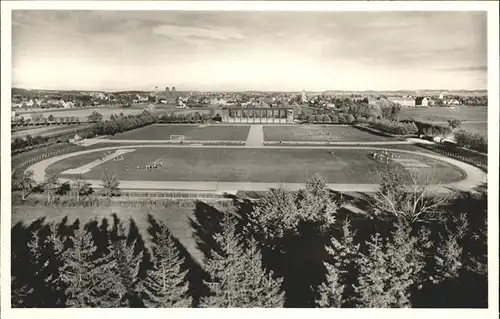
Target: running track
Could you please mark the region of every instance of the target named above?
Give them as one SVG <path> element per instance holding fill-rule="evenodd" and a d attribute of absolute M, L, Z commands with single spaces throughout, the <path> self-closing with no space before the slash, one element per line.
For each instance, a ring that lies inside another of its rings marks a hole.
<path fill-rule="evenodd" d="M 271 188 L 280 186 L 280 183 L 257 183 L 249 182 L 245 183 L 237 182 L 206 182 L 154 181 L 131 181 L 121 180 L 119 188 L 138 191 L 145 190 L 162 190 L 169 189 L 182 190 L 215 191 L 233 193 L 238 190 L 243 191 L 265 191 Z M 313 149 L 360 149 L 374 151 L 379 151 L 384 149 L 389 151 L 416 155 L 438 160 L 452 165 L 460 169 L 466 174 L 465 178 L 459 181 L 451 183 L 437 185 L 433 185 L 430 190 L 438 192 L 447 191 L 451 189 L 464 190 L 470 190 L 487 182 L 487 174 L 478 168 L 463 162 L 447 157 L 435 154 L 404 150 L 385 148 L 370 146 L 339 146 L 335 147 L 331 146 L 318 146 Z M 27 169 L 34 171 L 34 178 L 36 182 L 42 182 L 44 178 L 46 168 L 55 163 L 61 160 L 76 156 L 100 151 L 135 148 L 172 148 L 181 147 L 204 148 L 263 148 L 267 149 L 271 148 L 276 149 L 309 149 L 312 147 L 304 146 L 251 146 L 247 145 L 227 146 L 205 145 L 193 146 L 186 146 L 162 144 L 160 145 L 137 145 L 105 147 L 97 149 L 85 150 L 49 158 L 34 164 Z M 378 184 L 328 184 L 328 187 L 335 191 L 348 192 L 375 192 L 378 188 Z M 294 190 L 303 187 L 304 183 L 287 183 L 282 185 L 287 189 Z M 93 188 L 101 188 L 101 180 L 89 180 Z M 69 179 L 60 178 L 61 181 L 68 181 Z"/>

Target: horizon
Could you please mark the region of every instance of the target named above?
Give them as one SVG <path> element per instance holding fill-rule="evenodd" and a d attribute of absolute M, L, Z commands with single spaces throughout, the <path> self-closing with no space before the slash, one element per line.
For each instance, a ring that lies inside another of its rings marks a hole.
<path fill-rule="evenodd" d="M 351 92 L 356 93 L 371 92 L 375 93 L 384 92 L 417 92 L 422 91 L 426 92 L 430 91 L 437 92 L 469 92 L 488 91 L 487 87 L 486 89 L 405 89 L 383 90 L 373 90 L 369 89 L 365 90 L 337 90 L 335 89 L 319 91 L 309 90 L 304 90 L 307 93 L 342 92 Z M 11 87 L 11 89 L 18 89 L 30 91 L 67 91 L 90 92 L 103 92 L 107 93 L 126 92 L 128 91 L 133 92 L 146 92 L 151 93 L 151 90 L 132 89 L 106 90 L 98 89 L 93 90 L 73 88 L 67 89 L 48 88 L 46 89 L 18 87 Z M 274 93 L 301 93 L 302 90 L 292 90 L 288 91 L 276 90 L 235 90 L 237 91 L 219 90 L 206 91 L 200 90 L 178 90 L 176 87 L 176 92 L 219 93 L 242 93 L 251 92 Z"/>
<path fill-rule="evenodd" d="M 36 11 L 16 10 L 12 12 L 12 87 L 22 88 L 37 87 L 33 90 L 120 91 L 153 91 L 155 86 L 161 88 L 175 86 L 178 91 L 219 92 L 233 92 L 256 91 L 264 92 L 385 91 L 477 91 L 487 90 L 486 12 L 250 12 L 204 11 Z M 437 89 L 419 89 L 419 87 L 437 87 Z"/>

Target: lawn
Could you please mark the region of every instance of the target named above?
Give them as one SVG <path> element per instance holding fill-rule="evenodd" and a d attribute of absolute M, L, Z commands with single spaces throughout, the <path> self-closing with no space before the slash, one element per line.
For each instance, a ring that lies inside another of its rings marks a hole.
<path fill-rule="evenodd" d="M 428 122 L 445 122 L 449 119 L 457 119 L 461 121 L 488 121 L 487 107 L 474 107 L 458 106 L 453 109 L 446 107 L 435 107 L 419 108 L 421 107 L 405 108 L 402 109 L 399 116 L 400 120 L 411 118 L 421 121 Z"/>
<path fill-rule="evenodd" d="M 374 169 L 383 169 L 386 164 L 381 164 L 369 158 L 370 150 L 342 149 L 325 150 L 321 149 L 255 149 L 233 148 L 140 148 L 133 152 L 124 155 L 124 160 L 119 162 L 108 161 L 96 167 L 83 176 L 87 179 L 100 180 L 104 169 L 111 171 L 121 180 L 178 181 L 210 181 L 231 182 L 302 183 L 314 173 L 318 173 L 325 177 L 329 183 L 352 183 L 371 184 L 379 181 L 374 173 Z M 422 169 L 423 172 L 430 173 L 438 180 L 444 182 L 456 181 L 462 178 L 461 172 L 448 164 L 419 156 L 400 154 L 400 158 L 414 158 L 432 167 Z M 75 168 L 90 162 L 98 157 L 98 153 L 63 160 L 48 167 L 59 173 L 69 168 Z M 143 169 L 137 170 L 136 166 L 142 167 L 155 162 L 162 162 L 164 166 L 157 170 L 147 171 Z"/>
<path fill-rule="evenodd" d="M 264 126 L 264 141 L 320 141 L 343 142 L 358 142 L 381 141 L 386 141 L 393 140 L 392 138 L 376 135 L 363 131 L 351 126 L 312 125 L 293 125 L 288 126 Z"/>
<path fill-rule="evenodd" d="M 156 124 L 118 134 L 110 138 L 111 140 L 115 139 L 138 140 L 169 140 L 171 135 L 184 135 L 186 140 L 195 140 L 200 141 L 217 140 L 246 141 L 250 126 L 243 125 L 231 126 L 226 125 L 222 126 L 211 125 L 205 126 L 201 125 L 165 124 Z"/>

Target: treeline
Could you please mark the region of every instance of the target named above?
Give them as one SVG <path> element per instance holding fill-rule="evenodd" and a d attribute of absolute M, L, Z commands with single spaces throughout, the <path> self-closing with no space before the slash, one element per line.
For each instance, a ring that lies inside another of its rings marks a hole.
<path fill-rule="evenodd" d="M 488 106 L 488 97 L 487 95 L 479 96 L 473 96 L 451 95 L 446 95 L 445 99 L 455 99 L 459 101 L 461 105 L 474 106 L 482 106 L 480 107 Z M 437 106 L 443 106 L 443 100 L 436 99 L 438 100 L 436 100 Z"/>
<path fill-rule="evenodd" d="M 26 151 L 39 147 L 39 146 L 48 142 L 49 138 L 45 136 L 38 136 L 32 137 L 31 135 L 27 135 L 23 138 L 19 137 L 16 137 L 11 143 L 11 151 L 12 155 L 14 155 L 24 151 Z"/>
<path fill-rule="evenodd" d="M 368 122 L 370 126 L 381 131 L 391 134 L 396 135 L 413 135 L 418 132 L 418 128 L 414 122 L 400 122 L 388 119 L 375 119 L 374 121 Z"/>
<path fill-rule="evenodd" d="M 206 256 L 201 270 L 188 253 L 164 225 L 149 217 L 148 232 L 152 236 L 151 245 L 146 245 L 132 219 L 128 235 L 122 223 L 115 216 L 113 224 L 93 220 L 84 227 L 77 223 L 68 226 L 64 219 L 59 225 L 34 223 L 26 229 L 20 223 L 12 228 L 12 302 L 15 307 L 354 307 L 487 307 L 487 283 L 486 192 L 476 195 L 465 193 L 449 197 L 429 197 L 424 190 L 416 196 L 404 192 L 401 187 L 402 171 L 391 170 L 383 173 L 380 191 L 367 202 L 367 212 L 371 217 L 351 216 L 341 206 L 344 200 L 329 191 L 325 180 L 316 175 L 298 192 L 272 188 L 259 203 L 234 203 L 234 209 L 220 210 L 198 201 L 195 210 L 196 220 L 191 220 L 200 251 Z"/>
<path fill-rule="evenodd" d="M 473 133 L 461 129 L 454 133 L 455 139 L 458 145 L 464 147 L 477 151 L 485 153 L 489 152 L 488 151 L 488 141 L 487 137 L 477 132 Z"/>

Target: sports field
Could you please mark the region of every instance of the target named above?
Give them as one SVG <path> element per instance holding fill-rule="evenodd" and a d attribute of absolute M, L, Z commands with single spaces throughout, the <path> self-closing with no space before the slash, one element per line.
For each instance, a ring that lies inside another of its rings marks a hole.
<path fill-rule="evenodd" d="M 474 107 L 458 106 L 452 109 L 448 107 L 425 107 L 427 108 L 415 107 L 403 108 L 400 113 L 400 120 L 411 118 L 421 121 L 428 122 L 445 122 L 449 119 L 457 119 L 461 121 L 482 121 L 486 122 L 488 118 L 488 111 L 487 107 Z"/>
<path fill-rule="evenodd" d="M 222 148 L 193 148 L 189 147 L 173 148 L 154 148 L 145 147 L 126 154 L 122 161 L 110 161 L 104 162 L 83 175 L 86 179 L 99 180 L 102 176 L 104 169 L 112 172 L 121 180 L 176 181 L 236 182 L 287 183 L 302 183 L 315 173 L 319 173 L 326 178 L 329 183 L 339 183 L 352 184 L 361 183 L 370 184 L 380 182 L 373 171 L 382 169 L 386 166 L 369 158 L 370 150 L 356 149 L 270 149 Z M 461 171 L 446 163 L 415 155 L 400 153 L 400 159 L 412 159 L 425 167 L 418 169 L 424 174 L 431 174 L 437 181 L 446 182 L 451 182 L 459 180 L 463 177 Z M 81 155 L 63 160 L 51 165 L 49 169 L 59 172 L 85 165 L 99 158 L 104 152 Z M 164 165 L 158 169 L 146 170 L 144 166 L 160 162 Z M 72 177 L 72 175 L 64 175 L 61 177 Z M 402 165 L 396 163 L 388 165 Z"/>
<path fill-rule="evenodd" d="M 163 124 L 156 124 L 118 134 L 108 139 L 115 140 L 169 140 L 171 135 L 184 135 L 186 140 L 204 141 L 215 140 L 238 141 L 246 141 L 250 127 L 251 126 L 243 125 L 238 125 L 232 126 L 226 125 L 222 126 L 208 125 L 201 125 Z"/>
<path fill-rule="evenodd" d="M 335 142 L 360 142 L 383 141 L 389 141 L 394 139 L 387 137 L 375 135 L 350 126 L 315 125 L 292 125 L 288 126 L 264 126 L 264 141 L 320 141 L 324 142 L 328 141 Z"/>

